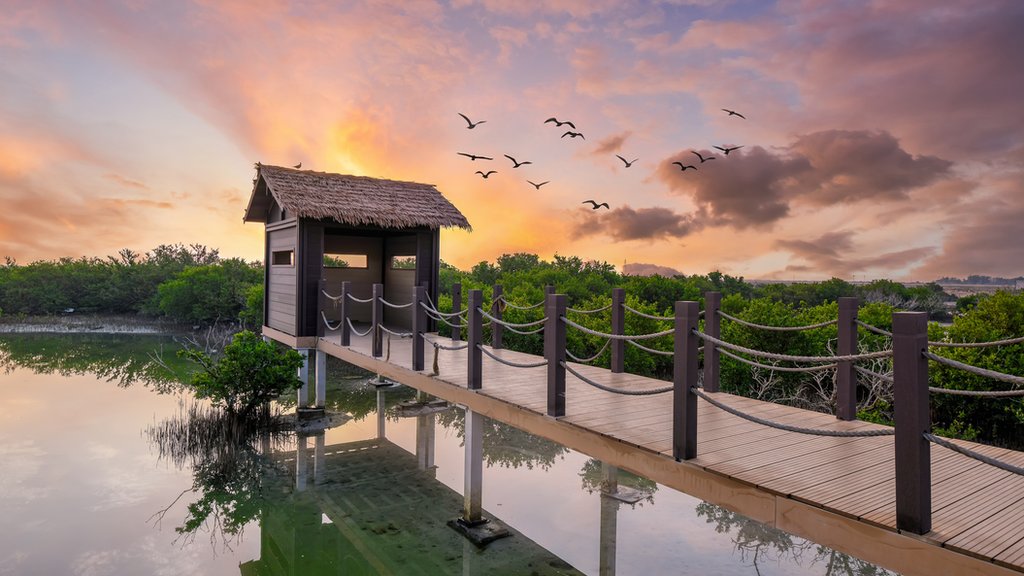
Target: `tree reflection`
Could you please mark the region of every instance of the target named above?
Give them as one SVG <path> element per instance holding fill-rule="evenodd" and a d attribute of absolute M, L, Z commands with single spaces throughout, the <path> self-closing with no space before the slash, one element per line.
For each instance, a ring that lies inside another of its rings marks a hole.
<path fill-rule="evenodd" d="M 716 532 L 731 535 L 736 549 L 744 561 L 749 558 L 757 574 L 761 574 L 759 563 L 763 558 L 777 561 L 787 558 L 799 565 L 824 565 L 824 576 L 895 576 L 894 573 L 857 558 L 794 536 L 783 531 L 709 503 L 703 502 L 695 508 L 698 515 L 706 518 L 707 523 L 715 523 Z"/>
<path fill-rule="evenodd" d="M 643 501 L 653 504 L 653 497 L 658 488 L 656 482 L 622 469 L 615 469 L 615 485 L 611 487 L 608 484 L 605 467 L 600 460 L 591 458 L 587 461 L 579 473 L 583 488 L 589 493 L 597 492 L 602 493 L 613 492 L 622 487 L 635 491 Z"/>
<path fill-rule="evenodd" d="M 183 524 L 175 528 L 176 532 L 189 543 L 202 529 L 209 531 L 211 543 L 219 542 L 226 548 L 241 539 L 245 526 L 258 518 L 269 502 L 269 497 L 280 490 L 282 476 L 266 456 L 270 450 L 283 446 L 288 438 L 289 424 L 278 415 L 264 414 L 246 421 L 227 416 L 222 412 L 204 405 L 194 404 L 178 415 L 146 429 L 146 433 L 152 445 L 157 448 L 159 459 L 169 461 L 178 468 L 190 467 L 194 473 L 192 486 L 184 490 L 165 508 L 154 514 L 153 519 L 159 524 L 167 513 L 188 493 L 200 496 L 188 505 Z"/>
<path fill-rule="evenodd" d="M 524 466 L 528 469 L 532 469 L 536 466 L 547 471 L 554 463 L 557 458 L 562 458 L 569 452 L 567 448 L 549 440 L 528 433 L 490 418 L 484 418 L 483 425 L 482 441 L 484 462 L 489 466 L 498 465 L 509 468 L 519 468 Z M 438 421 L 446 428 L 454 429 L 458 437 L 464 441 L 465 435 L 465 427 L 464 412 L 460 410 L 452 410 L 437 414 Z"/>

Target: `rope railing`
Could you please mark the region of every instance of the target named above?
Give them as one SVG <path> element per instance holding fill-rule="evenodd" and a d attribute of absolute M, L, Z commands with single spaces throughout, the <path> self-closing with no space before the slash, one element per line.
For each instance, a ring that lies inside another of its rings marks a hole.
<path fill-rule="evenodd" d="M 894 435 L 896 430 L 891 428 L 883 429 L 857 430 L 835 430 L 799 427 L 769 420 L 745 413 L 733 407 L 718 401 L 697 388 L 690 388 L 693 393 L 710 404 L 733 415 L 755 423 L 785 431 L 811 435 L 837 437 L 870 437 Z"/>
<path fill-rule="evenodd" d="M 803 373 L 822 371 L 837 368 L 837 364 L 831 364 L 811 366 L 797 367 L 777 366 L 760 363 L 743 357 L 724 349 L 718 351 L 728 357 L 753 367 L 774 371 L 784 372 Z"/>
<path fill-rule="evenodd" d="M 585 383 L 591 386 L 607 392 L 623 395 L 635 396 L 654 395 L 672 391 L 674 387 L 671 385 L 664 387 L 642 390 L 632 390 L 612 387 L 597 382 L 583 375 L 564 362 L 560 362 L 560 365 L 568 372 Z"/>
<path fill-rule="evenodd" d="M 716 312 L 720 316 L 738 324 L 749 327 L 759 329 L 770 331 L 802 331 L 814 329 L 836 324 L 839 321 L 836 319 L 805 326 L 772 326 L 759 324 L 747 321 L 731 315 L 720 310 Z"/>
<path fill-rule="evenodd" d="M 477 308 L 477 310 L 483 317 L 488 319 L 491 322 L 506 328 L 530 328 L 535 326 L 544 324 L 547 320 L 546 317 L 535 321 L 524 323 L 517 323 L 507 322 L 491 315 L 481 308 Z"/>
<path fill-rule="evenodd" d="M 659 350 L 645 346 L 637 342 L 630 340 L 625 341 L 635 347 L 646 352 L 659 355 L 668 356 L 673 356 L 675 352 L 671 351 L 667 351 Z M 612 340 L 608 340 L 609 343 Z"/>
<path fill-rule="evenodd" d="M 606 340 L 603 346 L 593 356 L 586 358 L 581 358 L 577 356 L 567 349 L 565 354 L 576 362 L 585 364 L 591 362 L 595 360 L 610 346 L 611 340 Z"/>
<path fill-rule="evenodd" d="M 522 368 L 533 368 L 545 366 L 549 363 L 545 360 L 539 362 L 527 363 L 520 363 L 504 359 L 492 353 L 485 347 L 478 344 L 477 348 L 486 355 L 492 359 L 500 363 L 511 367 Z"/>
<path fill-rule="evenodd" d="M 414 334 L 411 332 L 396 332 L 389 329 L 382 324 L 379 324 L 378 326 L 380 330 L 386 333 L 399 338 L 404 339 L 413 337 Z"/>
<path fill-rule="evenodd" d="M 449 351 L 459 351 L 464 350 L 468 348 L 468 342 L 461 345 L 449 346 L 444 345 L 439 343 L 435 341 L 430 342 L 436 351 L 439 349 Z"/>
<path fill-rule="evenodd" d="M 833 362 L 866 360 L 891 356 L 893 351 L 887 350 L 858 354 L 827 356 L 813 356 L 791 355 L 760 351 L 724 341 L 694 329 L 694 334 L 704 340 L 723 348 L 757 357 L 794 362 Z"/>
<path fill-rule="evenodd" d="M 532 330 L 519 330 L 519 329 L 506 326 L 503 327 L 513 333 L 523 335 L 532 335 L 537 334 L 544 331 L 545 327 L 542 325 L 537 328 Z M 489 322 L 487 325 L 491 324 Z"/>
<path fill-rule="evenodd" d="M 859 326 L 869 331 L 879 335 L 886 336 L 891 338 L 894 334 L 891 332 L 874 326 L 864 322 L 860 320 L 855 320 L 855 323 Z"/>
<path fill-rule="evenodd" d="M 927 432 L 923 434 L 928 441 L 963 455 L 981 462 L 1018 475 L 1024 475 L 1024 467 L 1016 466 L 980 453 Z"/>
<path fill-rule="evenodd" d="M 337 296 L 333 296 L 330 294 L 325 290 L 321 290 L 322 295 L 328 299 L 334 301 L 335 303 L 339 301 L 343 298 L 344 294 L 340 294 Z"/>
<path fill-rule="evenodd" d="M 342 325 L 342 321 L 340 320 L 333 326 L 327 317 L 325 313 L 321 309 L 320 314 L 323 322 L 327 330 L 332 332 L 338 330 Z"/>
<path fill-rule="evenodd" d="M 464 329 L 468 327 L 468 324 L 454 323 L 442 317 L 433 315 L 434 314 L 430 312 L 426 312 L 427 316 L 431 318 L 436 321 L 441 322 L 453 328 Z"/>
<path fill-rule="evenodd" d="M 1024 386 L 1024 377 L 1012 375 L 996 371 L 985 369 L 933 354 L 926 350 L 921 353 L 928 359 L 947 366 L 965 371 L 972 374 L 999 381 Z"/>
<path fill-rule="evenodd" d="M 394 304 L 390 302 L 383 298 L 380 298 L 380 301 L 383 305 L 393 309 L 402 309 L 410 307 L 413 305 L 413 301 L 405 304 Z"/>
<path fill-rule="evenodd" d="M 641 311 L 631 307 L 623 303 L 623 308 L 627 311 L 639 316 L 649 319 L 659 321 L 674 321 L 674 316 L 662 316 L 652 315 Z"/>
<path fill-rule="evenodd" d="M 546 303 L 543 301 L 531 305 L 523 306 L 514 304 L 510 302 L 503 296 L 499 298 L 499 301 L 503 302 L 507 307 L 518 310 L 530 310 L 542 306 Z"/>
<path fill-rule="evenodd" d="M 585 310 L 568 307 L 565 309 L 570 312 L 587 315 L 588 314 L 593 314 L 602 312 L 611 308 L 612 304 L 609 304 L 600 308 L 589 310 Z"/>
<path fill-rule="evenodd" d="M 369 303 L 373 302 L 373 298 L 361 299 L 356 297 L 350 293 L 347 294 L 347 295 L 349 299 L 355 302 L 360 303 Z"/>
<path fill-rule="evenodd" d="M 1014 338 L 987 342 L 958 342 L 928 341 L 929 346 L 934 347 L 974 348 L 979 348 L 1000 346 L 1018 344 L 1024 342 L 1024 337 L 1018 337 Z"/>
<path fill-rule="evenodd" d="M 854 364 L 854 369 L 859 373 L 863 375 L 881 380 L 890 384 L 894 382 L 893 376 L 890 374 L 886 374 L 878 373 L 868 369 L 855 365 Z"/>
<path fill-rule="evenodd" d="M 363 332 L 359 332 L 354 326 L 350 318 L 346 318 L 345 320 L 347 323 L 352 334 L 362 337 L 367 335 L 371 333 L 373 329 L 372 325 Z"/>
<path fill-rule="evenodd" d="M 420 305 L 426 310 L 439 316 L 448 318 L 456 316 L 461 316 L 468 313 L 468 308 L 455 312 L 447 313 L 439 311 L 431 300 L 428 294 L 425 303 L 421 302 Z"/>
<path fill-rule="evenodd" d="M 613 340 L 626 340 L 624 341 L 651 339 L 672 334 L 675 332 L 672 329 L 650 334 L 634 335 L 621 335 L 605 333 L 588 328 L 570 320 L 563 316 L 558 319 L 568 326 L 575 328 L 586 334 Z"/>

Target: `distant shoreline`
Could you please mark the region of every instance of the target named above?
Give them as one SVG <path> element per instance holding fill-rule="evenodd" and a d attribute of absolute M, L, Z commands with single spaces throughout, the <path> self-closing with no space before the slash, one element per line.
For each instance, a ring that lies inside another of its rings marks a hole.
<path fill-rule="evenodd" d="M 38 333 L 99 334 L 171 335 L 192 332 L 192 327 L 164 320 L 128 315 L 70 314 L 64 315 L 30 316 L 0 316 L 0 334 Z"/>

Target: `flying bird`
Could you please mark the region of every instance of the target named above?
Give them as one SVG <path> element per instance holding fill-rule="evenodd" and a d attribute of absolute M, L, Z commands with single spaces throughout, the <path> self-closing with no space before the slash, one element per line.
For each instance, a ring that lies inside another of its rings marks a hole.
<path fill-rule="evenodd" d="M 513 168 L 517 168 L 523 165 L 529 164 L 533 164 L 532 163 L 531 161 L 527 161 L 519 162 L 514 158 L 510 155 L 504 154 L 505 157 L 512 161 L 514 165 Z"/>
<path fill-rule="evenodd" d="M 493 160 L 492 157 L 481 156 L 467 153 L 457 152 L 458 155 L 462 155 L 469 158 L 472 162 L 478 159 L 487 160 Z"/>
<path fill-rule="evenodd" d="M 547 181 L 539 183 L 535 183 L 531 181 L 527 180 L 527 182 L 535 187 L 535 189 L 539 190 L 542 186 L 550 182 L 548 181 Z"/>
<path fill-rule="evenodd" d="M 746 119 L 745 116 L 733 110 L 725 109 L 724 108 L 720 110 L 727 112 L 729 117 L 730 116 L 737 116 L 741 118 L 742 119 Z"/>
<path fill-rule="evenodd" d="M 693 151 L 690 152 L 694 154 L 700 159 L 701 164 L 707 161 L 716 159 L 716 157 L 712 156 L 706 157 L 702 156 L 699 152 Z"/>
<path fill-rule="evenodd" d="M 586 200 L 580 203 L 583 204 L 589 203 L 593 205 L 593 210 L 598 210 L 601 206 L 607 209 L 611 209 L 610 208 L 607 202 L 598 203 L 594 200 Z"/>
<path fill-rule="evenodd" d="M 721 150 L 727 157 L 730 152 L 738 149 L 743 147 L 741 144 L 741 146 L 725 147 L 718 146 L 714 146 L 712 147 L 718 149 Z"/>
<path fill-rule="evenodd" d="M 544 123 L 549 123 L 554 122 L 556 125 L 556 127 L 561 127 L 562 125 L 566 125 L 570 126 L 574 130 L 576 130 L 576 126 L 570 121 L 558 121 L 556 117 L 551 117 L 544 121 Z"/>
<path fill-rule="evenodd" d="M 473 129 L 480 124 L 485 123 L 487 120 L 482 120 L 475 123 L 470 120 L 467 116 L 461 113 L 457 114 L 462 117 L 467 123 L 467 129 Z"/>
<path fill-rule="evenodd" d="M 486 179 L 492 174 L 497 172 L 498 171 L 492 170 L 491 170 L 485 173 L 479 170 L 475 172 L 480 175 L 485 179 Z"/>
<path fill-rule="evenodd" d="M 300 169 L 302 165 L 302 164 L 300 161 L 298 164 L 293 166 L 294 169 Z"/>
<path fill-rule="evenodd" d="M 627 161 L 623 156 L 617 155 L 615 156 L 620 159 L 625 165 L 625 168 L 629 168 L 634 163 L 638 160 L 638 158 L 631 161 Z"/>
<path fill-rule="evenodd" d="M 563 138 L 569 135 L 572 139 L 573 138 L 579 137 L 585 139 L 584 135 L 579 132 L 567 131 L 560 137 Z"/>
<path fill-rule="evenodd" d="M 671 163 L 678 166 L 679 166 L 681 171 L 685 172 L 688 169 L 692 169 L 697 170 L 696 166 L 690 165 L 685 165 L 681 162 L 677 161 L 675 161 Z"/>

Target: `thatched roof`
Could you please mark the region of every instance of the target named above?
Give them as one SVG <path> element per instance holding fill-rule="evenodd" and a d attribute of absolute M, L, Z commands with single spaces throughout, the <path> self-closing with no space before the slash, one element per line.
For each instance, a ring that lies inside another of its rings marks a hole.
<path fill-rule="evenodd" d="M 257 174 L 252 195 L 244 217 L 245 221 L 266 222 L 271 197 L 289 214 L 302 218 L 331 219 L 344 224 L 377 226 L 385 228 L 427 227 L 432 229 L 447 227 L 471 228 L 465 216 L 440 193 L 433 185 L 296 169 L 257 164 Z"/>

